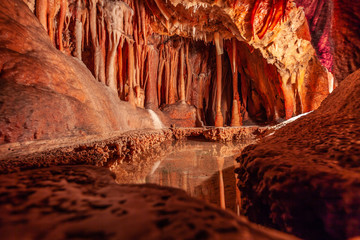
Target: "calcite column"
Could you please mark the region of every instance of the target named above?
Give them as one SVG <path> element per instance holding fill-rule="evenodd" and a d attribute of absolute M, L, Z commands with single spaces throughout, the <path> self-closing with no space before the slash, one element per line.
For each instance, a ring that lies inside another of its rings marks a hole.
<path fill-rule="evenodd" d="M 223 118 L 221 110 L 221 103 L 222 83 L 221 85 L 222 77 L 222 57 L 223 51 L 222 38 L 220 42 L 220 35 L 217 31 L 214 35 L 214 39 L 216 48 L 216 53 L 217 73 L 217 87 L 216 106 L 216 107 L 215 127 L 223 127 Z"/>
<path fill-rule="evenodd" d="M 158 105 L 157 90 L 157 81 L 158 75 L 157 70 L 158 72 L 159 58 L 159 53 L 155 48 L 151 47 L 149 49 L 147 65 L 148 63 L 148 79 L 146 83 L 145 96 L 145 108 L 150 109 L 156 109 Z"/>
<path fill-rule="evenodd" d="M 234 37 L 232 40 L 232 59 L 231 63 L 232 67 L 233 85 L 233 100 L 232 113 L 231 126 L 239 126 L 241 125 L 240 121 L 239 110 L 239 102 L 238 83 L 238 78 L 237 61 L 236 63 L 237 55 L 236 40 Z"/>
<path fill-rule="evenodd" d="M 47 17 L 48 1 L 46 0 L 37 0 L 36 3 L 36 15 L 38 18 L 41 24 L 42 24 L 46 31 L 48 30 L 47 25 Z"/>
<path fill-rule="evenodd" d="M 74 56 L 78 58 L 80 60 L 82 60 L 82 40 L 83 28 L 81 19 L 82 11 L 82 5 L 81 0 L 77 0 L 76 8 L 75 25 L 75 49 Z"/>
<path fill-rule="evenodd" d="M 184 103 L 185 103 L 186 93 L 185 95 L 185 90 L 184 73 L 184 47 L 182 44 L 180 51 L 180 72 L 179 76 L 180 80 L 180 101 Z"/>
<path fill-rule="evenodd" d="M 189 41 L 186 41 L 185 45 L 186 51 L 186 59 L 187 71 L 187 75 L 186 92 L 186 99 L 189 103 L 190 101 L 190 87 L 192 83 L 192 69 L 190 65 L 189 56 Z"/>

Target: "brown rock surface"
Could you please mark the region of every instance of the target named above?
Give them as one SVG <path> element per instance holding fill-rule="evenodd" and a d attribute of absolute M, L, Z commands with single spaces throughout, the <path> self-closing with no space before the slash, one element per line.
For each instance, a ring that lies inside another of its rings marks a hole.
<path fill-rule="evenodd" d="M 231 213 L 190 197 L 180 190 L 152 185 L 116 185 L 108 170 L 89 166 L 64 166 L 44 169 L 31 170 L 0 176 L 0 187 L 1 191 L 0 200 L 0 234 L 2 239 L 180 239 L 268 239 L 297 239 L 294 237 L 264 228 L 260 228 L 254 224 L 250 223 L 244 218 L 240 218 Z"/>
<path fill-rule="evenodd" d="M 97 82 L 83 63 L 76 59 L 65 55 L 53 47 L 47 34 L 37 19 L 24 3 L 19 0 L 0 2 L 0 132 L 0 143 L 23 141 L 38 139 L 50 139 L 56 137 L 75 136 L 93 134 L 102 134 L 117 130 L 122 131 L 139 128 L 152 128 L 153 124 L 146 111 L 136 111 L 129 104 L 119 101 L 116 93 Z"/>
<path fill-rule="evenodd" d="M 238 159 L 240 166 L 236 171 L 239 175 L 239 182 L 238 186 L 242 194 L 242 211 L 248 216 L 250 220 L 290 232 L 306 239 L 344 239 L 360 235 L 360 111 L 360 69 L 353 74 L 346 78 L 332 94 L 324 100 L 319 109 L 280 129 L 271 136 L 266 137 L 258 144 L 247 147 Z"/>

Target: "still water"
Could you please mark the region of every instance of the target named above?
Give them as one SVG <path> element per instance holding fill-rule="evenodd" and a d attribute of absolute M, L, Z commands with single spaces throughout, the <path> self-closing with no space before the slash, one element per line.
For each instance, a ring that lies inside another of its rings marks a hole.
<path fill-rule="evenodd" d="M 116 163 L 109 168 L 116 174 L 116 181 L 119 183 L 150 183 L 182 189 L 193 197 L 209 202 L 238 213 L 239 206 L 240 194 L 236 186 L 236 177 L 234 170 L 237 164 L 236 159 L 240 154 L 242 149 L 252 142 L 234 143 L 224 143 L 208 142 L 192 140 L 183 141 L 170 143 L 153 150 L 151 153 L 128 162 Z"/>

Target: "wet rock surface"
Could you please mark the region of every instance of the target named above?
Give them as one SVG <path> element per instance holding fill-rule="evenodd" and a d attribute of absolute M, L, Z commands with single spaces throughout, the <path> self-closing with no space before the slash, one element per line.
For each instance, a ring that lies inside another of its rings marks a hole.
<path fill-rule="evenodd" d="M 258 144 L 247 147 L 238 159 L 240 166 L 236 171 L 239 175 L 239 186 L 242 196 L 242 212 L 248 216 L 250 220 L 290 232 L 306 239 L 344 239 L 360 235 L 360 111 L 360 70 L 346 78 L 332 94 L 324 100 L 319 109 L 280 129 L 271 136 L 266 137 Z"/>
<path fill-rule="evenodd" d="M 62 138 L 50 140 L 19 142 L 0 145 L 0 173 L 5 173 L 28 169 L 32 169 L 57 165 L 74 164 L 86 164 L 106 166 L 110 165 L 116 161 L 128 161 L 141 158 L 142 154 L 158 156 L 158 146 L 166 141 L 179 140 L 184 140 L 191 138 L 205 139 L 210 141 L 225 142 L 236 142 L 246 140 L 254 140 L 262 136 L 267 128 L 266 127 L 248 126 L 250 127 L 218 128 L 209 127 L 207 128 L 176 128 L 157 130 L 139 130 L 129 131 L 125 133 L 121 132 L 113 132 L 112 134 L 98 135 L 92 135 L 81 137 Z"/>
<path fill-rule="evenodd" d="M 108 170 L 91 166 L 63 166 L 41 169 L 31 170 L 0 176 L 0 233 L 3 239 L 179 239 L 297 239 L 285 234 L 259 227 L 230 213 L 189 197 L 186 193 L 180 190 L 152 185 L 117 185 Z"/>

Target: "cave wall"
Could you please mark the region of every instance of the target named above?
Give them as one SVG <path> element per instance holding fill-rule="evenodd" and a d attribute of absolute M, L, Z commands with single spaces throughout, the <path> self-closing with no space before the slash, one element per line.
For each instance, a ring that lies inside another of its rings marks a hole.
<path fill-rule="evenodd" d="M 95 78 L 116 93 L 120 99 L 140 108 L 161 109 L 170 119 L 168 123 L 175 123 L 181 126 L 215 125 L 217 113 L 217 105 L 221 105 L 220 110 L 224 119 L 222 125 L 239 125 L 251 123 L 269 123 L 315 109 L 328 94 L 331 75 L 322 67 L 310 42 L 309 31 L 303 11 L 295 6 L 292 1 L 230 1 L 209 3 L 205 1 L 149 1 L 59 0 L 24 0 L 37 17 L 47 31 L 54 46 L 67 55 L 72 55 L 84 62 Z M 221 90 L 217 91 L 216 75 L 218 70 L 216 60 L 218 51 L 214 34 L 220 32 L 221 70 Z M 191 106 L 184 106 L 179 103 L 186 103 Z"/>

